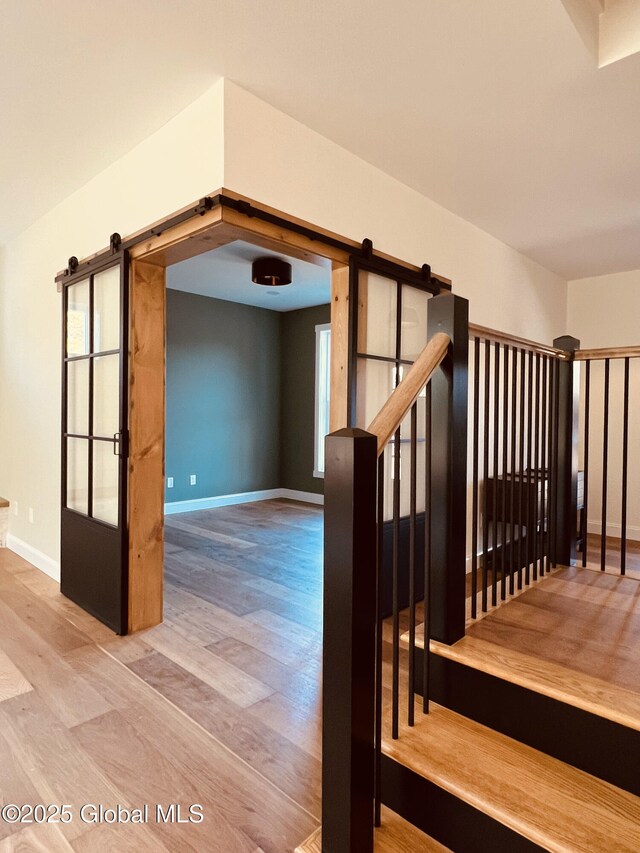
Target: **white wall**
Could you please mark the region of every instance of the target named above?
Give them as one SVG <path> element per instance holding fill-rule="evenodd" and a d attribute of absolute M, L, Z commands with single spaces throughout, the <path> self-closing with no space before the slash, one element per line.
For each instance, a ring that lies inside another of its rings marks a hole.
<path fill-rule="evenodd" d="M 229 188 L 357 241 L 369 236 L 377 249 L 419 266 L 427 261 L 435 272 L 452 279 L 454 292 L 469 299 L 471 322 L 546 343 L 566 332 L 566 282 L 505 244 L 228 81 L 225 86 L 225 181 Z M 469 510 L 468 551 L 471 547 L 471 523 Z M 471 467 L 467 502 L 471 502 Z"/>
<path fill-rule="evenodd" d="M 582 348 L 590 348 L 640 345 L 640 270 L 572 281 L 568 284 L 568 317 L 567 326 L 569 333 L 580 339 Z M 607 528 L 609 536 L 620 536 L 621 513 L 623 396 L 624 366 L 622 360 L 612 360 L 610 370 L 609 443 Z M 588 518 L 591 532 L 601 532 L 604 369 L 602 361 L 592 362 L 591 377 L 589 488 Z M 628 538 L 640 539 L 640 358 L 630 362 L 630 423 L 628 483 Z M 584 458 L 582 439 L 584 423 L 584 371 L 582 392 L 580 461 Z"/>
<path fill-rule="evenodd" d="M 629 346 L 640 345 L 640 270 L 569 281 L 568 285 L 567 308 L 567 327 L 568 333 L 580 339 L 582 348 L 592 348 L 614 346 Z"/>
<path fill-rule="evenodd" d="M 452 279 L 455 292 L 470 299 L 471 321 L 547 343 L 566 331 L 566 283 L 560 278 L 479 229 L 230 82 L 225 84 L 225 179 L 227 187 L 353 239 L 372 238 L 375 248 L 417 265 L 430 262 L 433 271 Z"/>
<path fill-rule="evenodd" d="M 59 552 L 61 302 L 53 278 L 73 254 L 81 258 L 107 246 L 110 233 L 130 234 L 223 185 L 223 87 L 222 80 L 192 105 L 2 248 L 0 252 L 0 495 L 18 503 L 19 515 L 10 515 L 10 533 L 39 553 L 25 552 L 28 557 L 55 576 Z M 34 525 L 28 522 L 28 507 L 34 510 Z"/>
<path fill-rule="evenodd" d="M 0 259 L 0 494 L 19 502 L 20 515 L 11 517 L 11 533 L 40 552 L 40 563 L 54 572 L 59 549 L 60 299 L 52 280 L 71 254 L 81 257 L 103 248 L 114 230 L 127 235 L 223 185 L 356 240 L 370 236 L 378 249 L 419 265 L 429 261 L 435 271 L 453 279 L 454 291 L 471 299 L 471 316 L 474 322 L 546 342 L 566 331 L 566 283 L 506 245 L 229 82 L 221 82 L 182 113 L 4 247 Z M 34 508 L 35 524 L 27 523 L 28 507 Z"/>

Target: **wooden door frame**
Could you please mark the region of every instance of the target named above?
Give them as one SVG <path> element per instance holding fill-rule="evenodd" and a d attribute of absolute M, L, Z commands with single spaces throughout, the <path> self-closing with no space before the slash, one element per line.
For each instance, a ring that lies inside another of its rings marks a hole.
<path fill-rule="evenodd" d="M 159 624 L 163 617 L 165 439 L 166 293 L 166 267 L 238 240 L 254 243 L 273 253 L 281 253 L 322 266 L 331 271 L 331 396 L 330 427 L 333 432 L 347 425 L 349 340 L 349 258 L 362 250 L 361 244 L 254 201 L 227 189 L 219 189 L 206 198 L 219 201 L 211 205 L 192 205 L 124 240 L 130 256 L 129 412 L 130 450 L 128 471 L 129 593 L 128 634 Z M 418 268 L 381 253 L 374 254 L 415 273 L 421 272 Z M 229 199 L 246 205 L 225 206 L 220 200 Z M 450 285 L 449 279 L 435 275 L 445 285 Z"/>

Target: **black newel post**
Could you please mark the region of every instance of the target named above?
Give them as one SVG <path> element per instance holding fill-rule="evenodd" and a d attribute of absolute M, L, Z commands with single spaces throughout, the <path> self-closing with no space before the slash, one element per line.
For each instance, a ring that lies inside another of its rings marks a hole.
<path fill-rule="evenodd" d="M 430 598 L 431 638 L 450 645 L 464 636 L 465 626 L 467 456 L 468 332 L 468 300 L 452 294 L 434 296 L 428 303 L 428 334 L 430 339 L 436 332 L 445 332 L 453 339 L 447 355 L 432 379 L 431 474 L 431 594 Z"/>
<path fill-rule="evenodd" d="M 555 534 L 551 543 L 551 555 L 553 563 L 567 566 L 576 564 L 577 550 L 577 500 L 579 405 L 580 384 L 579 363 L 574 360 L 574 352 L 580 348 L 580 341 L 570 336 L 562 336 L 553 341 L 554 346 L 569 353 L 571 358 L 558 361 L 558 383 L 556 404 L 557 444 L 557 467 L 555 479 L 551 477 L 550 486 L 556 490 L 555 506 L 556 516 L 552 529 Z"/>
<path fill-rule="evenodd" d="M 322 853 L 373 853 L 373 842 L 375 662 L 377 437 L 360 429 L 344 429 L 327 436 L 325 447 L 325 506 L 323 696 L 322 836 Z"/>

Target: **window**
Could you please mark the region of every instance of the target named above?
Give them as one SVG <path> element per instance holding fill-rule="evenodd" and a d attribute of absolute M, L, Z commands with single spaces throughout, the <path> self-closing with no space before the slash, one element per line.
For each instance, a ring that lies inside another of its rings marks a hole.
<path fill-rule="evenodd" d="M 316 337 L 315 403 L 315 432 L 314 477 L 324 477 L 325 463 L 324 440 L 329 431 L 330 393 L 330 368 L 331 334 L 330 324 L 315 326 Z"/>

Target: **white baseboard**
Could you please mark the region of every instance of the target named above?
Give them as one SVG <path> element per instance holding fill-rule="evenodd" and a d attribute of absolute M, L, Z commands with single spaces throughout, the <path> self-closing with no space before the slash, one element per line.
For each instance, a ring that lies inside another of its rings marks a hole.
<path fill-rule="evenodd" d="M 324 495 L 315 493 L 283 488 L 278 490 L 280 498 L 292 500 L 319 505 L 324 505 Z"/>
<path fill-rule="evenodd" d="M 60 563 L 52 559 L 42 552 L 10 533 L 7 538 L 7 547 L 12 551 L 30 563 L 56 581 L 60 583 Z"/>
<path fill-rule="evenodd" d="M 253 502 L 278 499 L 287 499 L 320 505 L 324 505 L 324 496 L 314 493 L 281 488 L 263 490 L 190 500 L 165 503 L 164 508 L 165 515 L 181 513 Z"/>
<path fill-rule="evenodd" d="M 621 523 L 607 522 L 607 536 L 621 539 L 622 527 Z M 640 541 L 640 527 L 632 525 L 627 525 L 626 535 L 628 540 Z M 601 535 L 601 521 L 597 520 L 589 520 L 587 525 L 588 533 Z"/>

